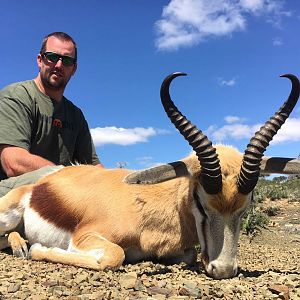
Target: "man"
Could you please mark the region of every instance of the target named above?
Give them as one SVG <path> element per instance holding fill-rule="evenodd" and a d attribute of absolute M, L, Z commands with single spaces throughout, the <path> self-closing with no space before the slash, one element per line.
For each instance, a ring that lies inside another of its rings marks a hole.
<path fill-rule="evenodd" d="M 41 177 L 61 167 L 60 165 L 70 165 L 74 163 L 92 164 L 102 166 L 97 156 L 87 123 L 81 110 L 63 96 L 64 91 L 69 80 L 75 74 L 77 67 L 77 46 L 73 39 L 64 32 L 54 32 L 44 38 L 40 52 L 37 57 L 37 64 L 40 69 L 36 79 L 12 84 L 0 91 L 0 197 L 4 195 L 11 189 L 17 186 L 34 182 Z"/>

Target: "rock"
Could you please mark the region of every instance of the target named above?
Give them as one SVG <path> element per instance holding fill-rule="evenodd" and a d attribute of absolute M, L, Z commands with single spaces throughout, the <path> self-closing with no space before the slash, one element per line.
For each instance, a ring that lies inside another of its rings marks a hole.
<path fill-rule="evenodd" d="M 157 285 L 162 288 L 166 286 L 167 284 L 168 283 L 164 280 L 162 280 L 158 282 Z"/>
<path fill-rule="evenodd" d="M 52 296 L 56 296 L 59 297 L 63 295 L 63 292 L 61 287 L 55 287 L 53 290 L 52 294 L 54 295 Z"/>
<path fill-rule="evenodd" d="M 135 284 L 134 289 L 136 291 L 146 291 L 146 288 L 141 281 L 142 280 L 137 279 Z"/>
<path fill-rule="evenodd" d="M 57 281 L 55 280 L 47 280 L 41 283 L 41 284 L 46 287 L 56 286 L 57 285 Z"/>
<path fill-rule="evenodd" d="M 79 284 L 83 282 L 87 281 L 87 276 L 85 275 L 78 275 L 80 276 L 76 276 L 74 279 L 74 282 L 77 284 Z"/>
<path fill-rule="evenodd" d="M 45 295 L 37 294 L 39 295 L 33 295 L 31 298 L 31 300 L 47 300 L 47 296 Z M 20 298 L 19 295 L 18 297 Z M 26 299 L 25 297 L 24 299 Z"/>
<path fill-rule="evenodd" d="M 200 290 L 197 286 L 197 283 L 195 282 L 190 281 L 186 281 L 183 286 L 179 289 L 179 294 L 185 296 L 189 296 L 198 298 L 199 296 L 200 298 Z"/>
<path fill-rule="evenodd" d="M 89 283 L 90 284 L 94 286 L 101 286 L 101 282 L 94 280 L 90 280 Z"/>
<path fill-rule="evenodd" d="M 7 289 L 7 292 L 10 293 L 14 293 L 18 291 L 20 289 L 21 285 L 20 283 L 13 283 L 15 284 L 10 284 Z"/>
<path fill-rule="evenodd" d="M 152 286 L 147 289 L 147 292 L 151 295 L 159 294 L 166 295 L 166 296 L 170 294 L 171 292 L 172 291 L 166 288 L 162 288 L 158 286 Z"/>
<path fill-rule="evenodd" d="M 277 295 L 281 295 L 283 297 L 280 299 L 288 300 L 289 298 L 289 290 L 288 286 L 284 285 L 271 285 L 269 288 L 269 289 L 272 293 Z"/>
<path fill-rule="evenodd" d="M 165 295 L 161 294 L 156 294 L 158 295 L 153 295 L 152 298 L 154 300 L 163 300 L 167 299 Z M 149 299 L 148 297 L 147 300 Z"/>
<path fill-rule="evenodd" d="M 135 272 L 130 272 L 120 277 L 119 281 L 121 288 L 128 289 L 133 289 L 135 287 L 137 279 L 137 273 Z"/>

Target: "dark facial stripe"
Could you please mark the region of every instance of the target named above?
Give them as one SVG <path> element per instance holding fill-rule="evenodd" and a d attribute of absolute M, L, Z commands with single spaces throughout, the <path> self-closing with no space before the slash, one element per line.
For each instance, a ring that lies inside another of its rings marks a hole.
<path fill-rule="evenodd" d="M 199 211 L 204 218 L 207 218 L 207 216 L 202 206 L 198 195 L 196 191 L 194 191 L 193 194 L 194 199 L 197 207 Z"/>
<path fill-rule="evenodd" d="M 203 256 L 204 254 L 204 257 L 201 257 L 205 260 L 208 261 L 209 257 L 208 258 L 207 247 L 207 243 L 206 226 L 207 216 L 201 204 L 198 194 L 197 194 L 195 190 L 193 193 L 194 200 L 198 209 L 200 213 L 203 217 L 203 219 L 201 222 L 201 229 L 203 237 L 204 243 L 204 245 L 199 245 L 201 246 L 201 250 Z"/>

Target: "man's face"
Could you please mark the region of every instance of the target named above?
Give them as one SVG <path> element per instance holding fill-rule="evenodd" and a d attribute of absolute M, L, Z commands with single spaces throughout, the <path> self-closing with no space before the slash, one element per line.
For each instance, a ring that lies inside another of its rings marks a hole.
<path fill-rule="evenodd" d="M 60 58 L 56 63 L 49 60 L 43 55 L 39 54 L 37 58 L 38 68 L 39 66 L 41 80 L 44 86 L 47 88 L 55 90 L 64 90 L 64 89 L 71 77 L 75 72 L 77 68 L 77 64 L 69 66 L 64 65 Z M 75 57 L 75 51 L 73 43 L 70 41 L 64 41 L 57 38 L 53 36 L 48 38 L 46 46 L 46 52 L 52 52 L 64 56 Z"/>

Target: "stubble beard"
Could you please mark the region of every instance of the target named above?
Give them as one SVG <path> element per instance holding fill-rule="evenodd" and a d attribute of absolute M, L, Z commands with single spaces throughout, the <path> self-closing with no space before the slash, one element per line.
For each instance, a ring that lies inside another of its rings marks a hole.
<path fill-rule="evenodd" d="M 48 88 L 52 90 L 64 90 L 67 84 L 68 80 L 63 79 L 65 78 L 60 78 L 57 80 L 55 80 L 51 77 L 54 75 L 52 72 L 48 74 L 43 74 L 45 75 L 41 76 L 41 79 L 44 85 Z"/>

